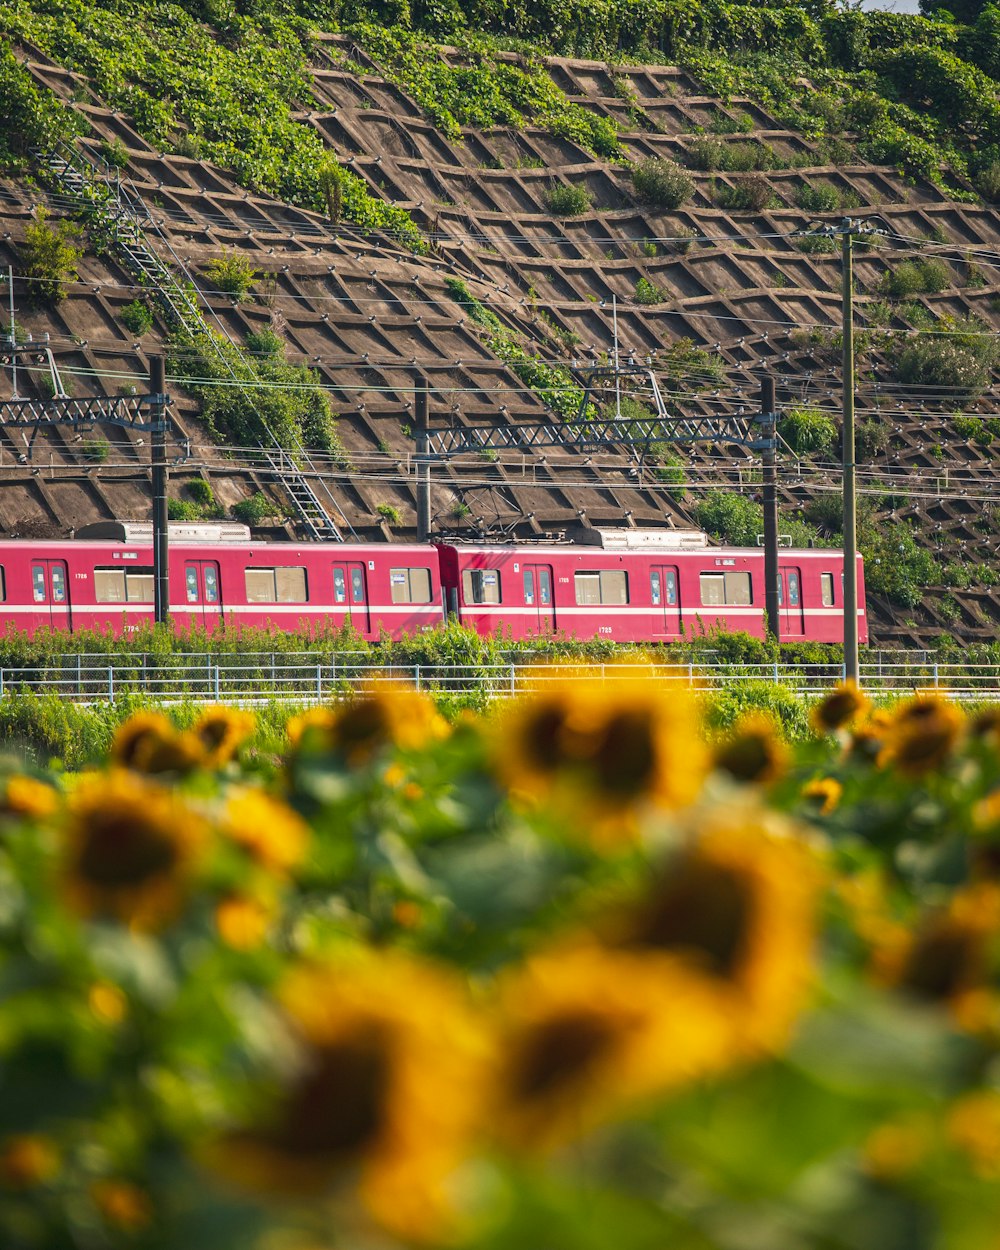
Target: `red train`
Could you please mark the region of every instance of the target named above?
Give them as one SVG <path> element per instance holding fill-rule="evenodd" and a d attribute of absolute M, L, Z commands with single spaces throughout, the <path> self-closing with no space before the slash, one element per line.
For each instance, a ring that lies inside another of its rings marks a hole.
<path fill-rule="evenodd" d="M 504 632 L 514 639 L 557 633 L 583 638 L 602 636 L 620 642 L 668 641 L 718 627 L 764 636 L 763 550 L 709 546 L 705 535 L 689 531 L 593 531 L 587 544 L 538 545 L 477 545 L 295 544 L 254 542 L 245 526 L 222 524 L 170 525 L 170 613 L 177 626 L 247 625 L 285 629 L 350 623 L 363 637 L 398 636 L 440 623 L 450 614 L 482 633 Z M 104 523 L 81 530 L 73 542 L 0 541 L 0 608 L 7 631 L 98 629 L 119 634 L 153 619 L 153 565 L 151 525 L 141 523 Z M 828 549 L 780 550 L 781 640 L 842 641 L 843 552 Z M 858 558 L 859 636 L 867 642 L 862 563 Z"/>

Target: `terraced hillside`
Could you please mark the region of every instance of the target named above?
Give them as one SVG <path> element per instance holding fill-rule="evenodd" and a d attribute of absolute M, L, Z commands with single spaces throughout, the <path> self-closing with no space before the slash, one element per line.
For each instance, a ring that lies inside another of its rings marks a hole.
<path fill-rule="evenodd" d="M 681 419 L 753 413 L 764 373 L 775 377 L 782 415 L 782 529 L 800 541 L 837 539 L 840 261 L 834 240 L 800 234 L 818 220 L 874 219 L 889 235 L 856 255 L 862 527 L 878 643 L 992 639 L 1000 613 L 994 485 L 1000 424 L 991 394 L 1000 293 L 1000 220 L 958 175 L 937 183 L 859 160 L 853 136 L 807 139 L 747 97 L 713 98 L 690 73 L 676 68 L 494 52 L 492 63 L 550 83 L 555 103 L 501 125 L 467 126 L 429 104 L 418 78 L 366 33 L 317 35 L 310 45 L 305 91 L 291 101 L 289 123 L 312 138 L 302 151 L 335 153 L 337 173 L 311 208 L 265 192 L 233 156 L 228 168 L 206 157 L 202 131 L 175 115 L 170 133 L 152 142 L 148 114 L 136 118 L 79 56 L 52 57 L 23 37 L 14 47 L 33 84 L 81 121 L 79 137 L 53 161 L 28 151 L 0 188 L 6 211 L 0 265 L 13 267 L 16 332 L 47 341 L 60 378 L 77 396 L 143 390 L 149 354 L 170 340 L 174 508 L 192 515 L 254 499 L 253 519 L 290 535 L 308 533 L 322 513 L 343 536 L 414 536 L 414 388 L 429 385 L 434 428 L 570 421 L 580 413 L 590 368 L 612 360 L 616 320 L 620 363 L 640 369 L 619 378 L 622 421 L 638 420 L 653 402 L 647 365 L 670 412 Z M 533 451 L 526 446 L 453 456 L 434 465 L 432 509 L 435 532 L 535 537 L 590 526 L 706 525 L 735 539 L 756 537 L 754 456 L 722 438 L 692 446 Z M 0 525 L 6 534 L 61 534 L 100 516 L 143 515 L 150 504 L 146 448 L 119 427 L 86 433 L 50 428 L 29 447 L 20 431 L 0 430 Z M 59 303 L 27 296 L 25 239 L 39 204 L 66 220 L 94 199 L 85 254 Z M 476 60 L 469 50 L 421 45 L 420 54 L 454 84 Z M 52 373 L 40 347 L 17 373 L 20 394 L 52 391 Z M 174 304 L 138 280 L 136 255 L 154 255 L 169 273 Z M 604 416 L 617 411 L 613 380 L 604 375 L 589 399 Z M 185 291 L 203 325 L 176 314 Z M 150 329 L 127 308 L 137 302 L 155 314 Z M 366 206 L 388 203 L 403 211 L 381 220 Z M 11 368 L 0 372 L 0 395 L 12 393 Z M 335 435 L 324 418 L 324 394 L 336 415 Z M 294 163 L 271 180 L 290 186 Z"/>

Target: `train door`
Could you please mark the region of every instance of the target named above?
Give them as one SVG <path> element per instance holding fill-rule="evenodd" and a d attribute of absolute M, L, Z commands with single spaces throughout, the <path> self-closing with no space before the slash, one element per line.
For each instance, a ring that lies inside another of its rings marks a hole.
<path fill-rule="evenodd" d="M 679 583 L 678 568 L 674 566 L 656 566 L 650 570 L 650 586 L 652 610 L 652 634 L 654 638 L 666 635 L 675 636 L 681 633 L 681 610 L 679 600 Z"/>
<path fill-rule="evenodd" d="M 536 564 L 523 566 L 523 579 L 525 602 L 526 608 L 535 608 L 535 618 L 528 612 L 527 621 L 528 632 L 535 632 L 539 634 L 553 634 L 555 630 L 555 608 L 553 596 L 553 581 L 552 566 Z"/>
<path fill-rule="evenodd" d="M 801 571 L 798 567 L 785 567 L 779 572 L 779 596 L 782 607 L 781 614 L 783 637 L 804 637 L 804 614 L 802 600 L 802 586 Z"/>
<path fill-rule="evenodd" d="M 31 567 L 32 599 L 38 613 L 43 617 L 47 615 L 50 628 L 68 631 L 72 628 L 71 607 L 67 566 L 65 561 L 40 558 L 33 561 Z"/>
<path fill-rule="evenodd" d="M 210 632 L 222 618 L 221 582 L 218 562 L 209 560 L 189 559 L 184 562 L 185 592 L 185 601 L 187 612 L 194 621 L 203 625 Z"/>
<path fill-rule="evenodd" d="M 333 569 L 334 591 L 334 602 L 345 614 L 357 631 L 366 635 L 370 633 L 370 612 L 367 588 L 366 567 L 361 561 L 335 565 Z"/>

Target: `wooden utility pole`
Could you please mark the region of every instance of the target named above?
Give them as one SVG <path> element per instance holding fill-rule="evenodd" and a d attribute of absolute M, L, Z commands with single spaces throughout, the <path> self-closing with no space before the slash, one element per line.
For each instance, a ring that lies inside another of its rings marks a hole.
<path fill-rule="evenodd" d="M 164 358 L 160 355 L 150 357 L 149 367 L 151 456 L 153 508 L 154 590 L 154 620 L 158 625 L 169 621 L 169 566 L 166 447 L 166 406 Z"/>
<path fill-rule="evenodd" d="M 763 488 L 765 611 L 767 631 L 776 641 L 780 640 L 780 623 L 778 545 L 777 477 L 776 455 L 777 439 L 776 424 L 775 385 L 773 377 L 766 377 L 761 380 L 760 395 L 761 412 L 758 419 L 761 427 L 761 445 Z"/>
<path fill-rule="evenodd" d="M 429 412 L 428 386 L 426 377 L 419 371 L 413 373 L 416 453 L 416 488 L 417 542 L 427 542 L 430 536 L 431 520 Z"/>
<path fill-rule="evenodd" d="M 853 316 L 853 264 L 852 249 L 855 224 L 846 218 L 842 227 L 842 328 L 843 350 L 842 435 L 843 490 L 844 604 L 844 671 L 846 680 L 857 683 L 859 678 L 859 653 L 857 607 L 856 476 L 855 447 L 855 374 Z"/>

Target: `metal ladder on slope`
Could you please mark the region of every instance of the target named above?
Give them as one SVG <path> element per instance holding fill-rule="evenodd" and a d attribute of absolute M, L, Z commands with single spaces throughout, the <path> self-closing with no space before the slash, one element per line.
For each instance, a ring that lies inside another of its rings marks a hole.
<path fill-rule="evenodd" d="M 169 324 L 190 334 L 207 338 L 236 384 L 241 382 L 188 289 L 178 281 L 172 268 L 164 263 L 148 243 L 147 230 L 153 231 L 186 277 L 192 290 L 198 289 L 136 189 L 116 178 L 113 191 L 96 163 L 61 141 L 54 151 L 36 151 L 35 155 L 64 193 L 96 209 L 113 240 L 126 270 L 155 295 Z M 320 482 L 332 505 L 344 515 L 301 444 L 289 450 L 282 446 L 254 406 L 258 422 L 270 439 L 273 447 L 264 449 L 268 470 L 290 500 L 303 528 L 313 540 L 343 541 L 342 534 L 313 487 L 310 476 Z M 241 350 L 222 325 L 222 330 L 239 359 L 245 361 Z M 246 387 L 240 389 L 253 408 L 253 399 Z M 295 460 L 303 461 L 309 476 Z"/>

